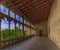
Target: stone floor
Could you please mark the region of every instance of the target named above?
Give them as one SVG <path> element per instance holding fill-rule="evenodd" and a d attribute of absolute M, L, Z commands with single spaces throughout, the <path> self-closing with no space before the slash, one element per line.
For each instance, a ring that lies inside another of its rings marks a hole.
<path fill-rule="evenodd" d="M 21 43 L 19 43 L 15 45 L 8 48 L 2 50 L 60 50 L 53 42 L 46 37 L 34 37 Z"/>

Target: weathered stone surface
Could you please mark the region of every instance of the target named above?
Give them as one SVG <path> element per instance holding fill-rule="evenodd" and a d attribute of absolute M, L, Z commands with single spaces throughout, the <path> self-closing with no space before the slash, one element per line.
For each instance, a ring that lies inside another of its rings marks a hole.
<path fill-rule="evenodd" d="M 21 43 L 15 45 L 8 48 L 2 50 L 60 50 L 52 41 L 47 38 L 49 37 L 34 37 L 30 39 Z"/>
<path fill-rule="evenodd" d="M 59 48 L 60 46 L 60 0 L 54 0 L 53 5 L 51 10 L 50 17 L 48 19 L 48 25 L 49 33 L 49 37 Z M 49 28 L 50 28 L 50 29 L 49 30 Z"/>

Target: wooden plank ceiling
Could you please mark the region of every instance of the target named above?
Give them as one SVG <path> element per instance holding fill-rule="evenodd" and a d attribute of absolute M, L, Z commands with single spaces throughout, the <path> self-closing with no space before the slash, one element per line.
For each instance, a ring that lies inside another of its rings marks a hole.
<path fill-rule="evenodd" d="M 45 21 L 48 19 L 48 15 L 49 15 L 52 4 L 53 3 L 52 0 L 8 0 L 17 8 L 24 14 L 31 19 L 32 22 L 36 23 L 40 22 Z"/>

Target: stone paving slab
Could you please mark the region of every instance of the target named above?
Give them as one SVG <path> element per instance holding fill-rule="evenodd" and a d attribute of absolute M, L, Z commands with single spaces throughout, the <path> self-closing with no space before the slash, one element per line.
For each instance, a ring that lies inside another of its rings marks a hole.
<path fill-rule="evenodd" d="M 49 37 L 34 37 L 21 43 L 19 43 L 13 46 L 9 47 L 5 49 L 2 50 L 60 50 L 52 41 L 47 38 Z"/>

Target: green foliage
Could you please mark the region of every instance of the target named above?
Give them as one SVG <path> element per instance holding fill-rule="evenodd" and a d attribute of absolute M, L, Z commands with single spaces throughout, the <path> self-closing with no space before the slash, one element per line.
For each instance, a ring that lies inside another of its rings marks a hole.
<path fill-rule="evenodd" d="M 15 37 L 15 34 L 18 39 L 20 37 L 23 35 L 23 30 L 18 28 L 18 27 L 16 27 L 16 32 L 15 32 L 15 29 L 10 29 L 10 38 L 14 38 Z M 8 32 L 9 33 L 9 30 L 8 29 L 2 30 L 2 36 L 3 36 L 3 40 L 7 40 L 9 36 Z M 26 31 L 24 31 L 24 35 L 26 35 Z M 15 32 L 15 33 L 14 32 Z"/>
<path fill-rule="evenodd" d="M 17 26 L 16 28 L 16 34 L 17 38 L 22 36 L 23 34 L 23 30 L 18 28 Z"/>
<path fill-rule="evenodd" d="M 4 29 L 6 30 L 2 30 L 2 35 L 4 40 L 8 38 L 8 29 Z"/>
<path fill-rule="evenodd" d="M 14 38 L 15 34 L 14 36 L 14 29 L 11 29 L 10 32 L 10 38 Z"/>

